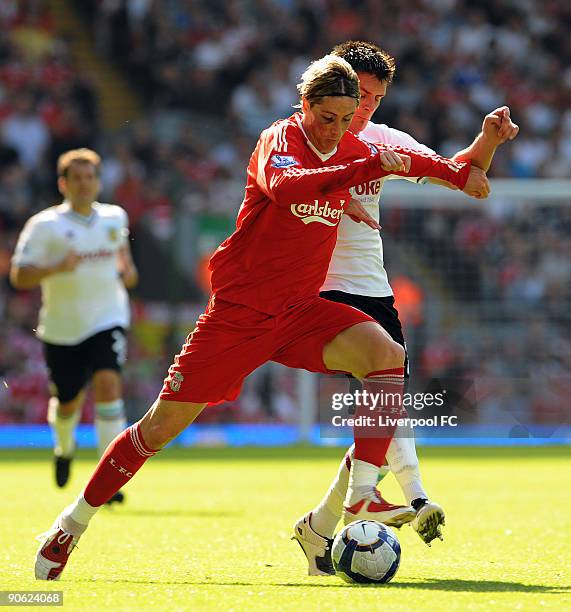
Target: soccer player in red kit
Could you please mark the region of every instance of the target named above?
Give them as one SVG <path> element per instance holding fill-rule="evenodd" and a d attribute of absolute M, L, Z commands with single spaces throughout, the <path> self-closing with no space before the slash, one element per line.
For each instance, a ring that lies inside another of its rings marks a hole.
<path fill-rule="evenodd" d="M 352 307 L 319 298 L 335 243 L 338 223 L 345 212 L 351 213 L 349 187 L 393 173 L 438 177 L 462 189 L 488 191 L 486 175 L 471 168 L 469 164 L 401 149 L 385 150 L 365 143 L 347 131 L 360 99 L 357 74 L 344 59 L 328 55 L 308 67 L 299 86 L 303 111 L 276 123 L 262 133 L 250 160 L 244 200 L 238 216 L 236 231 L 219 248 L 211 259 L 213 296 L 171 367 L 159 397 L 143 418 L 119 435 L 108 447 L 81 495 L 65 509 L 45 535 L 36 556 L 35 572 L 37 579 L 58 580 L 72 551 L 98 509 L 141 468 L 146 461 L 196 419 L 207 403 L 237 398 L 244 377 L 268 360 L 317 372 L 347 372 L 360 379 L 378 381 L 398 390 L 402 388 L 404 351 L 371 317 Z M 355 457 L 374 470 L 356 470 L 348 494 L 354 503 L 366 499 L 364 518 L 374 518 L 377 475 L 390 439 L 355 431 Z"/>

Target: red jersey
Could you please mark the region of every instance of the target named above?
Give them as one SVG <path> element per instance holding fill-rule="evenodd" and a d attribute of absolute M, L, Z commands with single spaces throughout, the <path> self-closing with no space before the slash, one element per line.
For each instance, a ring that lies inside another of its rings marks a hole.
<path fill-rule="evenodd" d="M 317 296 L 326 276 L 337 235 L 337 228 L 345 206 L 350 200 L 349 187 L 390 174 L 381 168 L 377 146 L 366 143 L 347 130 L 334 153 L 324 161 L 310 144 L 301 124 L 301 114 L 297 113 L 287 119 L 278 121 L 262 132 L 248 165 L 245 197 L 238 214 L 236 231 L 222 243 L 210 260 L 211 280 L 214 295 L 226 301 L 245 305 L 272 316 L 310 297 Z M 429 176 L 447 181 L 462 189 L 467 181 L 470 163 L 457 163 L 447 159 L 398 147 L 390 147 L 395 151 L 405 153 L 411 157 L 411 168 L 406 176 L 417 177 Z"/>

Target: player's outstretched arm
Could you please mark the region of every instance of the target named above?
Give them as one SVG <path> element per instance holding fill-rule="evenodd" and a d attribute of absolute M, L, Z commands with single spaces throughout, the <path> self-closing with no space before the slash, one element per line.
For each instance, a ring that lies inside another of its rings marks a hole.
<path fill-rule="evenodd" d="M 480 168 L 474 165 L 470 169 L 470 174 L 465 186 L 462 190 L 466 195 L 479 199 L 483 199 L 487 198 L 490 192 L 490 185 L 486 173 Z M 458 190 L 459 188 L 449 182 L 440 179 L 430 178 L 429 177 L 428 182 L 454 190 Z"/>
<path fill-rule="evenodd" d="M 390 145 L 379 144 L 378 146 L 383 149 L 388 149 L 400 154 L 410 157 L 410 165 L 405 171 L 393 171 L 391 173 L 397 176 L 420 177 L 434 178 L 451 184 L 456 188 L 464 190 L 467 184 L 468 180 L 472 174 L 470 160 L 464 161 L 459 161 L 443 157 L 436 154 L 423 152 L 409 148 L 396 145 Z"/>
<path fill-rule="evenodd" d="M 275 166 L 269 163 L 266 167 L 265 184 L 269 186 L 269 192 L 277 200 L 299 196 L 300 192 L 305 192 L 306 196 L 321 195 L 358 184 L 363 181 L 381 177 L 389 174 L 439 178 L 452 184 L 459 189 L 464 189 L 470 172 L 470 162 L 459 162 L 436 155 L 429 155 L 400 147 L 391 147 L 381 144 L 369 158 L 361 158 L 348 163 L 314 169 L 307 169 L 294 162 L 286 170 L 276 171 Z M 383 155 L 387 151 L 392 151 L 395 159 L 388 163 Z"/>
<path fill-rule="evenodd" d="M 513 140 L 519 132 L 519 126 L 512 121 L 508 107 L 504 106 L 494 110 L 485 117 L 482 126 L 482 130 L 469 147 L 457 152 L 452 158 L 457 161 L 471 161 L 473 171 L 476 167 L 486 172 L 489 170 L 497 147 L 509 140 Z M 482 189 L 464 188 L 464 192 L 471 196 L 479 199 L 487 197 Z M 428 182 L 452 189 L 458 189 L 453 184 L 440 179 L 430 178 Z M 475 181 L 478 176 L 474 176 Z M 487 190 L 489 194 L 489 184 Z"/>
<path fill-rule="evenodd" d="M 503 106 L 486 115 L 483 121 L 482 130 L 476 137 L 471 145 L 465 149 L 457 152 L 453 157 L 454 160 L 463 161 L 471 161 L 473 165 L 478 167 L 487 172 L 491 165 L 494 154 L 499 146 L 509 140 L 513 140 L 517 135 L 519 131 L 519 126 L 512 121 L 509 107 Z"/>

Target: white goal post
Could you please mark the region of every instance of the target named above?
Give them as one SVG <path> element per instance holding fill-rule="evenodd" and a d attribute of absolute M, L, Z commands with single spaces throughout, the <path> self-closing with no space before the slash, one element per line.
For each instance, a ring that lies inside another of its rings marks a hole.
<path fill-rule="evenodd" d="M 481 207 L 498 199 L 518 201 L 523 200 L 540 204 L 567 205 L 571 204 L 571 180 L 529 179 L 490 179 L 491 193 L 487 200 L 478 200 L 467 196 L 458 191 L 431 184 L 419 185 L 403 180 L 390 180 L 386 182 L 381 198 L 381 207 L 386 206 L 390 208 L 448 208 Z"/>

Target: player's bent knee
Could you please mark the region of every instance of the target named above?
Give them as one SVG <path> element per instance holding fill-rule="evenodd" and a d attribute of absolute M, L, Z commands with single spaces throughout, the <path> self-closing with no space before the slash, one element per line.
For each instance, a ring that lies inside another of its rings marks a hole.
<path fill-rule="evenodd" d="M 101 402 L 113 401 L 121 398 L 121 378 L 119 372 L 112 370 L 102 370 L 95 373 L 93 377 L 93 384 L 95 399 Z"/>
<path fill-rule="evenodd" d="M 389 353 L 388 358 L 394 363 L 394 367 L 404 367 L 405 358 L 406 354 L 404 349 L 401 345 L 394 341 L 392 341 L 388 350 Z"/>
<path fill-rule="evenodd" d="M 403 347 L 395 341 L 387 339 L 382 339 L 367 355 L 364 374 L 365 375 L 371 372 L 375 372 L 383 370 L 403 367 L 405 358 L 405 352 Z"/>
<path fill-rule="evenodd" d="M 54 397 L 49 399 L 48 414 L 52 411 L 55 416 L 56 412 L 60 416 L 65 417 L 69 417 L 81 410 L 85 394 L 82 390 L 77 396 L 70 400 L 63 402 Z"/>
<path fill-rule="evenodd" d="M 401 360 L 398 345 L 393 341 L 387 332 L 378 324 L 372 321 L 357 324 L 345 330 L 339 334 L 328 344 L 324 347 L 323 356 L 325 363 L 329 370 L 349 372 L 358 378 L 362 378 L 369 372 L 396 367 L 402 367 L 404 360 L 404 352 Z"/>
<path fill-rule="evenodd" d="M 62 403 L 58 403 L 56 408 L 58 416 L 63 417 L 67 417 L 72 416 L 76 412 L 78 408 L 76 402 L 72 401 L 70 402 Z"/>

